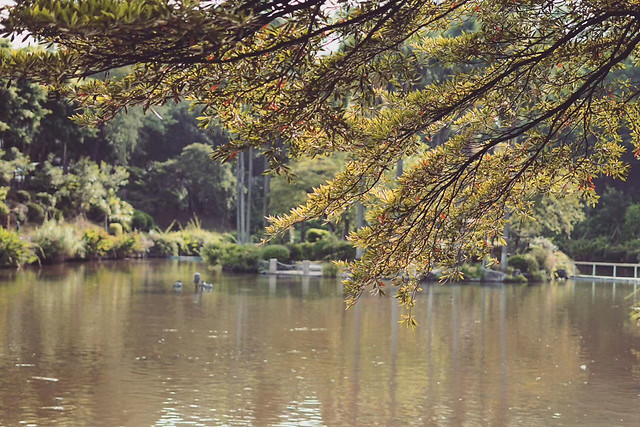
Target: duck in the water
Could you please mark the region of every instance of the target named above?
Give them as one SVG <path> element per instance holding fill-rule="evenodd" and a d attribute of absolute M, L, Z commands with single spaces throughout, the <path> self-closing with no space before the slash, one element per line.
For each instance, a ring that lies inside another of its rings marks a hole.
<path fill-rule="evenodd" d="M 183 286 L 182 282 L 179 280 L 175 282 L 173 286 L 176 289 L 181 289 Z"/>
<path fill-rule="evenodd" d="M 211 290 L 213 286 L 211 285 L 213 284 L 209 283 L 203 281 L 201 285 L 202 288 L 204 289 Z"/>

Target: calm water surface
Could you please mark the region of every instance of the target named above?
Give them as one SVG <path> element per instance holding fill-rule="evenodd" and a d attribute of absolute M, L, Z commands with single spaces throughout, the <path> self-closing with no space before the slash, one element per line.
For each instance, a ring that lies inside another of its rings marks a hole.
<path fill-rule="evenodd" d="M 109 426 L 188 425 L 407 425 L 640 425 L 640 327 L 628 321 L 629 306 L 636 298 L 633 285 L 580 282 L 534 286 L 425 285 L 417 308 L 419 327 L 414 333 L 397 323 L 402 313 L 392 298 L 365 297 L 354 309 L 345 312 L 339 281 L 227 275 L 207 271 L 201 263 L 170 261 L 136 262 L 68 265 L 19 272 L 0 271 L 0 425 L 100 425 Z M 196 293 L 188 282 L 197 269 L 214 285 L 212 292 Z M 183 291 L 176 294 L 171 284 L 179 278 L 186 282 Z"/>

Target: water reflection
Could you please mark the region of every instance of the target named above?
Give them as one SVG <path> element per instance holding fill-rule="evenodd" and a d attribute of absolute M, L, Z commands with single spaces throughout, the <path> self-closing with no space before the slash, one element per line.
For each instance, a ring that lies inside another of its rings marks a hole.
<path fill-rule="evenodd" d="M 419 328 L 413 333 L 398 323 L 401 314 L 393 298 L 366 297 L 353 309 L 345 312 L 339 282 L 332 280 L 221 275 L 189 262 L 146 261 L 137 263 L 81 264 L 20 272 L 0 272 L 0 425 L 69 423 L 74 425 L 277 424 L 442 424 L 543 425 L 550 424 L 640 424 L 636 409 L 640 398 L 640 332 L 627 318 L 629 304 L 636 300 L 636 285 L 582 282 L 533 286 L 425 286 L 418 305 Z M 197 269 L 205 281 L 213 283 L 212 292 L 196 292 L 187 284 L 179 294 L 171 286 L 177 279 L 187 283 Z"/>

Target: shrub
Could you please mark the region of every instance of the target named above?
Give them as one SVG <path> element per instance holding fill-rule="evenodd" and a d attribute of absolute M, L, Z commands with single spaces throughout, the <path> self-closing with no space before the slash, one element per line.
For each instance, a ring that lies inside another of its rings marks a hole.
<path fill-rule="evenodd" d="M 473 265 L 465 263 L 461 267 L 461 271 L 464 276 L 464 280 L 475 280 L 483 278 L 482 264 Z"/>
<path fill-rule="evenodd" d="M 27 203 L 27 218 L 29 222 L 41 224 L 45 218 L 45 209 L 41 205 L 31 202 Z"/>
<path fill-rule="evenodd" d="M 153 232 L 148 235 L 152 243 L 149 255 L 155 257 L 165 257 L 178 256 L 181 242 L 179 237 L 174 233 Z"/>
<path fill-rule="evenodd" d="M 314 250 L 314 244 L 306 242 L 305 243 L 289 244 L 286 245 L 290 252 L 290 259 L 295 261 L 310 260 L 315 259 Z"/>
<path fill-rule="evenodd" d="M 196 256 L 199 255 L 202 248 L 207 242 L 220 242 L 229 240 L 229 235 L 222 235 L 202 228 L 197 218 L 190 221 L 186 227 L 174 233 L 178 235 L 182 242 L 180 246 L 180 255 Z"/>
<path fill-rule="evenodd" d="M 223 269 L 238 272 L 257 272 L 261 258 L 261 251 L 259 247 L 252 245 L 227 245 L 225 249 L 224 253 L 221 259 L 221 264 Z"/>
<path fill-rule="evenodd" d="M 545 272 L 545 271 L 540 270 L 532 273 L 531 274 L 531 281 L 534 282 L 543 282 L 547 280 L 547 276 Z"/>
<path fill-rule="evenodd" d="M 573 261 L 564 253 L 560 251 L 556 251 L 553 255 L 554 256 L 555 270 L 562 269 L 570 276 L 575 275 L 575 265 Z"/>
<path fill-rule="evenodd" d="M 70 225 L 53 221 L 45 221 L 41 227 L 35 230 L 32 240 L 39 248 L 41 262 L 46 263 L 61 262 L 66 260 L 84 256 L 84 247 L 81 239 L 76 233 L 74 228 Z"/>
<path fill-rule="evenodd" d="M 349 242 L 338 240 L 332 237 L 323 239 L 314 244 L 315 259 L 326 260 L 353 260 L 356 254 L 356 250 Z"/>
<path fill-rule="evenodd" d="M 508 260 L 508 265 L 520 270 L 522 274 L 531 274 L 539 270 L 539 266 L 538 263 L 534 257 L 528 254 L 518 255 L 511 256 Z"/>
<path fill-rule="evenodd" d="M 102 229 L 86 229 L 82 237 L 82 240 L 84 248 L 85 256 L 89 258 L 101 258 L 107 255 L 114 245 L 114 238 Z"/>
<path fill-rule="evenodd" d="M 114 236 L 119 236 L 123 234 L 123 229 L 122 224 L 118 223 L 110 223 L 108 227 L 109 231 L 109 235 L 110 234 Z"/>
<path fill-rule="evenodd" d="M 22 240 L 17 232 L 6 229 L 0 226 L 0 267 L 16 267 L 18 268 L 27 263 L 33 262 L 37 260 L 31 244 L 29 242 Z"/>
<path fill-rule="evenodd" d="M 132 217 L 132 228 L 135 230 L 144 231 L 148 231 L 155 227 L 155 222 L 152 216 L 142 211 L 138 210 L 134 210 Z"/>
<path fill-rule="evenodd" d="M 267 245 L 262 250 L 262 258 L 268 260 L 275 257 L 278 261 L 283 262 L 290 260 L 291 256 L 290 250 L 286 246 L 282 245 Z"/>
<path fill-rule="evenodd" d="M 339 273 L 340 269 L 336 263 L 332 262 L 331 263 L 323 264 L 322 271 L 323 276 L 328 277 L 337 277 Z"/>
<path fill-rule="evenodd" d="M 318 241 L 331 236 L 331 232 L 327 230 L 315 228 L 311 228 L 307 231 L 306 236 L 306 240 L 311 243 Z"/>
<path fill-rule="evenodd" d="M 113 245 L 111 251 L 117 259 L 120 259 L 140 256 L 145 252 L 145 248 L 139 234 L 135 232 L 134 233 L 130 233 L 118 235 L 112 238 Z"/>
<path fill-rule="evenodd" d="M 216 241 L 212 241 L 205 244 L 200 251 L 200 254 L 206 263 L 210 265 L 218 265 L 221 261 L 224 254 L 228 247 L 233 245 L 226 242 Z"/>
<path fill-rule="evenodd" d="M 528 279 L 523 275 L 514 276 L 512 275 L 507 275 L 504 280 L 505 283 L 527 283 Z"/>
<path fill-rule="evenodd" d="M 31 202 L 31 196 L 28 191 L 22 190 L 18 190 L 15 194 L 15 198 L 17 202 L 24 204 Z"/>
<path fill-rule="evenodd" d="M 44 192 L 40 192 L 36 194 L 35 198 L 36 202 L 46 207 L 54 207 L 56 203 L 56 198 L 54 195 Z"/>
<path fill-rule="evenodd" d="M 538 264 L 539 268 L 550 274 L 553 272 L 553 254 L 551 250 L 545 249 L 541 247 L 533 247 L 528 253 L 535 258 Z"/>

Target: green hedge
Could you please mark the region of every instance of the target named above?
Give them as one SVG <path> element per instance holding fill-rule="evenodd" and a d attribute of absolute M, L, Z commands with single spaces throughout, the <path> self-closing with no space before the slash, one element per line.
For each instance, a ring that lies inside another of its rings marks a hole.
<path fill-rule="evenodd" d="M 536 259 L 532 255 L 526 254 L 521 255 L 515 255 L 511 256 L 508 260 L 508 265 L 516 269 L 519 269 L 522 274 L 532 274 L 539 270 L 539 265 Z"/>
<path fill-rule="evenodd" d="M 259 263 L 261 259 L 261 250 L 259 247 L 252 245 L 229 245 L 226 246 L 220 262 L 223 269 L 238 272 L 258 272 L 259 267 Z"/>
<path fill-rule="evenodd" d="M 272 258 L 276 258 L 280 262 L 285 262 L 291 260 L 291 255 L 290 251 L 285 245 L 279 245 L 270 245 L 263 247 L 262 252 L 262 259 L 268 260 Z"/>

